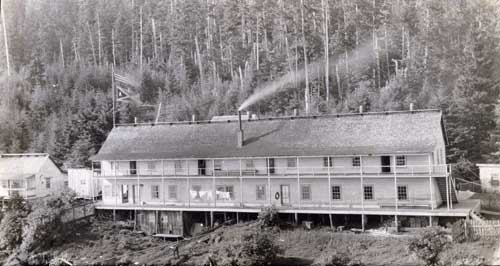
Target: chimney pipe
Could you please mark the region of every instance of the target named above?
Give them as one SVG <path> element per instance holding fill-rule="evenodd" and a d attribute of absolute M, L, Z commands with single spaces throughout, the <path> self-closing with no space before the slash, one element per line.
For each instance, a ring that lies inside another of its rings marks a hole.
<path fill-rule="evenodd" d="M 413 111 L 414 107 L 414 104 L 412 103 L 410 103 L 410 111 Z"/>
<path fill-rule="evenodd" d="M 195 122 L 196 120 L 196 115 L 194 114 L 192 114 L 192 122 Z"/>
<path fill-rule="evenodd" d="M 363 107 L 361 104 L 359 107 L 359 113 L 363 113 Z"/>
<path fill-rule="evenodd" d="M 134 117 L 134 124 L 137 124 L 137 117 Z"/>
<path fill-rule="evenodd" d="M 298 114 L 297 108 L 294 108 L 293 111 L 293 116 L 295 116 L 295 118 Z"/>
<path fill-rule="evenodd" d="M 243 147 L 244 143 L 244 135 L 242 127 L 241 111 L 238 111 L 238 121 L 239 125 L 238 140 L 238 147 Z"/>

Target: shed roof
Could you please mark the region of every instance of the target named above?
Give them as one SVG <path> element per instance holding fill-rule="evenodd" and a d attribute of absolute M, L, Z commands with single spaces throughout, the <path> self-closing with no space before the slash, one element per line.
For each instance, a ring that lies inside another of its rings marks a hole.
<path fill-rule="evenodd" d="M 132 160 L 198 158 L 256 157 L 267 156 L 306 156 L 421 153 L 431 152 L 446 139 L 440 110 L 411 111 L 386 112 L 298 117 L 272 118 L 243 121 L 244 141 L 243 147 L 237 147 L 238 121 L 219 122 L 177 123 L 149 125 L 119 126 L 113 129 L 97 155 L 93 156 L 92 160 Z"/>
<path fill-rule="evenodd" d="M 30 177 L 40 172 L 42 166 L 49 160 L 49 155 L 44 153 L 27 153 L 25 154 L 0 154 L 0 180 L 15 179 L 22 179 Z"/>

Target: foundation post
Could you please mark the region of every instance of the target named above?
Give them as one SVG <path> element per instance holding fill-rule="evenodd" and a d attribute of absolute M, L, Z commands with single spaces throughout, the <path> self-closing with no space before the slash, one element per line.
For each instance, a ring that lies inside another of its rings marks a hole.
<path fill-rule="evenodd" d="M 240 213 L 236 212 L 236 223 L 239 224 L 239 214 Z"/>
<path fill-rule="evenodd" d="M 333 229 L 333 224 L 332 215 L 330 212 L 329 215 L 330 228 Z"/>
<path fill-rule="evenodd" d="M 181 209 L 180 213 L 181 223 L 181 235 L 184 236 L 184 219 L 183 212 Z"/>
<path fill-rule="evenodd" d="M 213 227 L 214 223 L 214 215 L 213 211 L 210 211 L 210 227 Z"/>
<path fill-rule="evenodd" d="M 116 222 L 116 209 L 113 209 L 113 222 Z"/>
<path fill-rule="evenodd" d="M 158 234 L 158 227 L 159 221 L 158 210 L 155 210 L 155 234 Z"/>
<path fill-rule="evenodd" d="M 363 232 L 365 232 L 366 219 L 366 215 L 364 214 L 361 215 L 362 233 Z"/>
<path fill-rule="evenodd" d="M 295 224 L 298 225 L 298 213 L 294 213 Z"/>
<path fill-rule="evenodd" d="M 429 226 L 432 226 L 432 216 L 429 216 Z"/>

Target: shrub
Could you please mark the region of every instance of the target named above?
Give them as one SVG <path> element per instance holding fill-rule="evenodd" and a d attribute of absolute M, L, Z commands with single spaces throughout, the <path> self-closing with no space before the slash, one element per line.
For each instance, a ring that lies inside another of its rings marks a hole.
<path fill-rule="evenodd" d="M 261 232 L 257 232 L 244 236 L 242 240 L 243 240 L 242 251 L 241 253 L 242 257 L 238 264 L 243 266 L 244 265 L 248 266 L 257 265 L 269 265 L 276 259 L 278 255 L 282 253 L 281 249 L 276 243 L 273 234 L 267 231 L 263 231 Z"/>
<path fill-rule="evenodd" d="M 356 260 L 352 260 L 349 256 L 348 254 L 342 253 L 336 253 L 332 254 L 327 252 L 322 253 L 320 257 L 316 259 L 312 265 L 313 266 L 363 266 L 364 264 Z"/>
<path fill-rule="evenodd" d="M 22 234 L 24 221 L 27 215 L 28 215 L 28 211 L 24 203 L 22 198 L 17 197 L 10 200 L 8 204 L 3 218 L 0 222 L 0 250 L 12 250 L 21 244 L 22 240 Z"/>
<path fill-rule="evenodd" d="M 277 208 L 273 205 L 274 206 L 267 207 L 261 210 L 261 211 L 258 216 L 258 220 L 262 227 L 268 227 L 281 225 L 280 224 L 279 214 Z"/>
<path fill-rule="evenodd" d="M 439 255 L 444 249 L 448 243 L 448 238 L 445 233 L 441 228 L 437 227 L 432 227 L 423 230 L 416 238 L 411 240 L 409 244 L 409 251 L 414 253 L 428 265 L 431 266 L 439 265 Z"/>

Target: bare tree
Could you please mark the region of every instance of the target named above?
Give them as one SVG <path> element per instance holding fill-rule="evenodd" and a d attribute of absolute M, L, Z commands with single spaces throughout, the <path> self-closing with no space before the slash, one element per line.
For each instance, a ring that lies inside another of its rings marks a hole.
<path fill-rule="evenodd" d="M 6 55 L 7 71 L 7 75 L 10 76 L 10 60 L 8 43 L 8 39 L 7 35 L 5 15 L 4 10 L 5 8 L 3 7 L 1 1 L 0 4 L 1 13 L 3 29 L 4 41 L 5 51 Z"/>
<path fill-rule="evenodd" d="M 301 14 L 301 25 L 303 44 L 304 61 L 305 81 L 305 110 L 306 114 L 308 114 L 310 110 L 310 105 L 309 107 L 310 99 L 310 90 L 309 85 L 308 68 L 307 51 L 305 34 L 304 23 L 304 0 L 301 0 L 300 6 Z"/>

